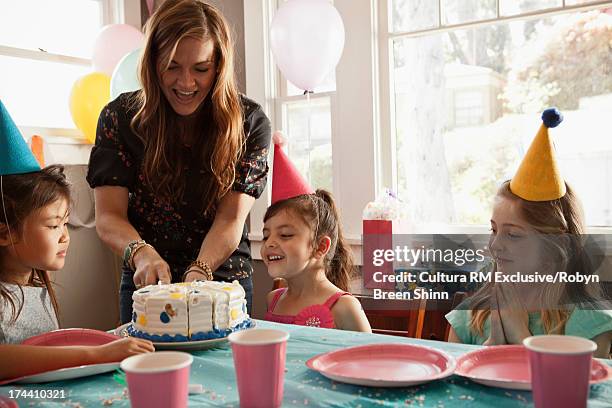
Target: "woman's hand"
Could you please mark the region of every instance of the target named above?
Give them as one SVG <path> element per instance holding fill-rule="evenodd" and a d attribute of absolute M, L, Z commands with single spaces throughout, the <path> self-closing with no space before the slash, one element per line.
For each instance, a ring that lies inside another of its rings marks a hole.
<path fill-rule="evenodd" d="M 138 288 L 148 285 L 157 284 L 159 280 L 163 283 L 167 284 L 171 282 L 171 274 L 169 266 L 157 252 L 156 250 L 149 246 L 146 246 L 135 253 L 133 260 L 136 270 L 133 279 L 135 285 Z"/>
<path fill-rule="evenodd" d="M 93 347 L 92 350 L 93 362 L 98 363 L 117 362 L 133 355 L 155 351 L 153 344 L 148 340 L 133 338 L 130 337 L 116 340 L 107 344 Z"/>

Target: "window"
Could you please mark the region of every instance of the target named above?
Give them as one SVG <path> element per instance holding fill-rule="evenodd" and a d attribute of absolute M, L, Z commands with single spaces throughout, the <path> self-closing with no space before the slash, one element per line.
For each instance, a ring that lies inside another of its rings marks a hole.
<path fill-rule="evenodd" d="M 388 0 L 389 25 L 387 30 L 390 56 L 389 78 L 389 94 L 395 149 L 396 187 L 400 196 L 409 206 L 412 221 L 450 225 L 480 225 L 488 223 L 494 194 L 501 181 L 511 178 L 540 126 L 540 112 L 550 106 L 558 106 L 566 117 L 563 124 L 551 131 L 564 176 L 582 198 L 588 226 L 612 226 L 612 141 L 607 134 L 607 113 L 612 112 L 612 57 L 609 46 L 612 36 L 612 2 L 545 0 Z"/>
<path fill-rule="evenodd" d="M 272 55 L 269 40 L 270 23 L 281 0 L 255 0 L 244 2 L 245 34 L 246 94 L 263 106 L 272 123 L 273 129 L 284 129 L 288 139 L 286 151 L 314 187 L 321 187 L 332 190 L 336 202 L 340 210 L 345 234 L 349 242 L 357 248 L 361 241 L 362 211 L 368 202 L 374 200 L 376 193 L 376 153 L 377 123 L 375 117 L 375 80 L 372 56 L 376 53 L 373 35 L 377 12 L 371 5 L 376 2 L 348 0 L 334 0 L 333 4 L 342 17 L 346 33 L 343 54 L 335 70 L 314 93 L 306 96 L 284 79 L 277 68 Z M 270 178 L 268 187 L 260 199 L 256 201 L 250 215 L 250 230 L 254 245 L 253 255 L 258 253 L 257 242 L 261 235 L 263 215 L 270 202 Z M 356 248 L 356 260 L 362 257 Z"/>
<path fill-rule="evenodd" d="M 454 126 L 458 127 L 462 126 L 477 125 L 482 124 L 485 119 L 483 116 L 483 104 L 486 103 L 483 99 L 483 93 L 478 91 L 457 91 L 454 96 Z"/>
<path fill-rule="evenodd" d="M 333 191 L 332 162 L 332 140 L 330 96 L 322 97 L 311 97 L 294 101 L 282 102 L 282 123 L 289 140 L 288 147 L 288 154 L 300 172 L 309 182 L 313 188 L 322 188 Z"/>
<path fill-rule="evenodd" d="M 92 71 L 90 59 L 94 41 L 101 27 L 110 22 L 111 0 L 34 0 L 26 1 L 0 0 L 0 65 L 3 69 L 0 78 L 0 96 L 7 107 L 18 126 L 51 129 L 49 133 L 74 136 L 80 134 L 76 130 L 69 111 L 69 97 L 72 86 L 77 78 Z"/>

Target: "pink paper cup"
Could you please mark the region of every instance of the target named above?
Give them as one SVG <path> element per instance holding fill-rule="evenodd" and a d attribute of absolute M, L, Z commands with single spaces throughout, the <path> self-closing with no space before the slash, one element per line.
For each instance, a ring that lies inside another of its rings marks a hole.
<path fill-rule="evenodd" d="M 252 329 L 233 333 L 229 335 L 228 339 L 231 343 L 236 373 L 241 408 L 274 408 L 282 405 L 286 351 L 286 344 L 289 334 L 281 330 L 265 329 Z"/>
<path fill-rule="evenodd" d="M 597 348 L 596 343 L 587 339 L 573 336 L 555 335 L 542 335 L 525 338 L 523 344 L 528 350 L 529 355 L 533 400 L 536 408 L 546 408 L 571 407 L 575 408 L 586 407 L 587 405 L 592 354 Z"/>
<path fill-rule="evenodd" d="M 126 374 L 130 400 L 132 408 L 180 408 L 187 407 L 190 370 L 193 358 L 190 354 L 182 352 L 163 351 L 132 356 L 125 359 L 121 362 L 120 367 Z"/>

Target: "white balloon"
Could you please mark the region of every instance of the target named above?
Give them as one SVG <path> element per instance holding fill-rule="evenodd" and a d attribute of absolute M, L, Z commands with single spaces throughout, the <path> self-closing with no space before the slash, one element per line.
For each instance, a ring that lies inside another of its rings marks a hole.
<path fill-rule="evenodd" d="M 138 29 L 126 24 L 113 24 L 102 27 L 96 38 L 93 49 L 92 60 L 94 71 L 101 72 L 111 76 L 120 59 L 128 53 L 143 46 L 144 40 L 144 36 Z"/>
<path fill-rule="evenodd" d="M 335 67 L 340 59 L 344 45 L 345 35 L 344 27 L 341 16 L 328 0 L 290 0 L 279 8 L 274 17 L 271 26 L 271 46 L 277 65 L 287 79 L 299 88 L 308 91 L 314 90 Z"/>

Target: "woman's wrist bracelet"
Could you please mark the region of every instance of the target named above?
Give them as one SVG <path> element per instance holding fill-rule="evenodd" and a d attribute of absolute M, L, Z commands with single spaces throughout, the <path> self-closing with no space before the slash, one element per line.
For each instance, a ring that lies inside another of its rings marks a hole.
<path fill-rule="evenodd" d="M 187 269 L 183 274 L 181 280 L 184 282 L 187 275 L 191 273 L 196 273 L 203 276 L 205 278 L 206 278 L 206 276 L 204 272 L 194 268 L 192 269 Z M 207 280 L 209 280 L 208 279 L 204 279 Z"/>
<path fill-rule="evenodd" d="M 137 252 L 141 249 L 145 247 L 149 247 L 153 250 L 155 248 L 151 245 L 147 243 L 143 243 L 143 244 L 136 246 L 131 252 L 129 260 L 129 264 L 131 268 L 135 271 L 136 268 L 134 262 L 134 258 Z"/>
<path fill-rule="evenodd" d="M 212 268 L 210 266 L 207 261 L 201 261 L 196 259 L 188 266 L 186 271 L 183 275 L 182 280 L 184 280 L 187 274 L 191 272 L 195 272 L 203 275 L 206 280 L 213 280 Z"/>
<path fill-rule="evenodd" d="M 128 243 L 124 250 L 123 255 L 123 261 L 127 266 L 133 270 L 134 268 L 132 264 L 131 263 L 133 253 L 136 248 L 140 247 L 146 243 L 144 240 L 140 239 L 138 240 L 133 240 L 129 242 Z"/>

